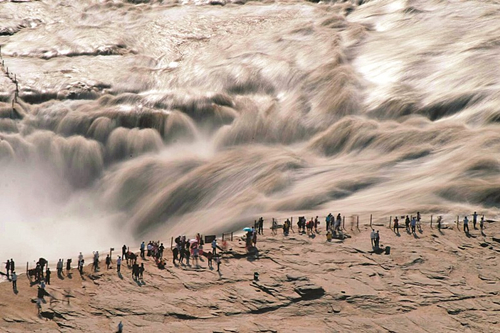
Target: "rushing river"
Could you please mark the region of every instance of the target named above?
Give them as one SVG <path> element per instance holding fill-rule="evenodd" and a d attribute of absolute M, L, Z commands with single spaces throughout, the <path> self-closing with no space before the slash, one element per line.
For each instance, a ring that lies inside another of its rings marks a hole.
<path fill-rule="evenodd" d="M 371 213 L 379 219 L 408 213 L 441 214 L 451 221 L 455 215 L 476 211 L 489 217 L 497 217 L 500 198 L 500 5 L 493 1 L 374 1 L 363 3 L 315 3 L 304 1 L 265 2 L 185 1 L 98 1 L 82 0 L 0 1 L 0 41 L 3 66 L 0 81 L 0 262 L 12 257 L 24 260 L 45 256 L 55 258 L 127 243 L 131 245 L 150 239 L 168 239 L 171 235 L 235 231 L 259 218 L 324 215 L 328 213 L 359 214 L 363 223 Z"/>

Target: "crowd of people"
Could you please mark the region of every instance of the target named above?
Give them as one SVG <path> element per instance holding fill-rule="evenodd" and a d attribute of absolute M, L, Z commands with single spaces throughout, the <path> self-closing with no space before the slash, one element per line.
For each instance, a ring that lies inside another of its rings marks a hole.
<path fill-rule="evenodd" d="M 200 267 L 201 256 L 207 258 L 207 264 L 209 269 L 213 269 L 213 261 L 215 260 L 217 267 L 217 272 L 220 272 L 220 265 L 221 261 L 220 254 L 217 254 L 218 247 L 216 237 L 210 243 L 211 248 L 207 251 L 204 249 L 205 245 L 205 239 L 198 233 L 194 239 L 187 239 L 185 235 L 176 237 L 174 241 L 175 245 L 172 250 L 173 260 L 173 264 L 177 266 L 177 263 L 182 266 L 190 266 L 190 260 L 192 257 L 192 262 L 196 268 Z"/>
<path fill-rule="evenodd" d="M 195 238 L 189 239 L 184 236 L 179 236 L 175 238 L 172 250 L 172 261 L 175 266 L 186 266 L 191 267 L 190 259 L 195 268 L 200 268 L 200 261 L 203 261 L 202 257 L 206 257 L 209 270 L 213 268 L 213 261 L 217 266 L 217 272 L 220 272 L 221 254 L 217 251 L 228 248 L 226 243 L 223 239 L 221 249 L 215 236 L 209 236 L 204 239 L 198 232 Z M 28 270 L 28 276 L 30 280 L 33 276 L 38 284 L 37 305 L 40 312 L 41 303 L 45 303 L 44 296 L 50 296 L 44 288 L 51 283 L 51 272 L 47 262 L 44 258 L 40 258 L 36 264 L 36 268 Z M 116 268 L 119 275 L 121 270 L 122 260 L 126 260 L 128 266 L 131 270 L 132 278 L 138 282 L 143 280 L 145 269 L 144 262 L 140 264 L 137 263 L 138 256 L 125 245 L 122 246 L 122 254 L 117 256 Z M 158 268 L 163 269 L 167 266 L 164 256 L 165 246 L 159 241 L 151 241 L 147 243 L 143 242 L 139 245 L 140 259 L 153 258 Z M 330 242 L 334 237 L 343 238 L 343 222 L 345 218 L 339 213 L 336 217 L 330 213 L 325 217 L 326 229 L 326 239 Z M 244 237 L 246 250 L 250 253 L 257 246 L 257 235 L 264 235 L 264 219 L 260 217 L 251 228 L 245 228 L 246 233 Z M 320 220 L 318 216 L 312 217 L 308 220 L 302 215 L 297 222 L 298 233 L 314 237 L 320 233 Z M 401 220 L 404 220 L 404 227 L 408 234 L 414 234 L 418 231 L 422 232 L 421 215 L 418 211 L 415 216 L 401 216 Z M 18 277 L 15 271 L 15 260 L 9 259 L 5 266 L 7 278 L 12 282 L 13 290 L 17 294 L 17 281 Z M 372 229 L 370 234 L 371 246 L 374 251 L 380 250 L 380 231 Z M 290 230 L 294 232 L 291 220 L 287 218 L 281 227 L 285 236 L 289 236 Z M 93 252 L 92 272 L 99 272 L 99 251 Z M 63 278 L 64 260 L 59 259 L 56 265 L 58 277 Z M 81 251 L 78 256 L 78 271 L 82 276 L 85 263 Z M 399 235 L 400 221 L 397 215 L 393 220 L 392 230 Z M 467 215 L 463 217 L 463 230 L 467 235 L 469 232 L 469 220 Z M 272 234 L 276 236 L 276 232 L 280 227 L 277 220 L 273 218 L 271 228 Z M 472 215 L 473 228 L 477 230 L 478 215 L 475 211 Z M 112 262 L 110 254 L 105 259 L 106 269 L 110 270 Z M 438 231 L 443 228 L 443 218 L 439 216 L 436 223 Z M 72 259 L 66 259 L 66 266 L 67 274 L 70 274 Z M 483 214 L 479 222 L 479 229 L 483 232 L 485 219 Z M 209 249 L 205 250 L 205 242 L 209 243 Z"/>

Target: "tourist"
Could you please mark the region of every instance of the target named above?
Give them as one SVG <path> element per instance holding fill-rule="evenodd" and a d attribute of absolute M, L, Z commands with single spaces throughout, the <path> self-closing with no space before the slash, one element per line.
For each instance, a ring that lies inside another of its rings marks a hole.
<path fill-rule="evenodd" d="M 198 268 L 199 266 L 198 260 L 199 254 L 199 249 L 197 245 L 197 243 L 193 243 L 192 247 L 193 253 L 193 260 L 195 264 L 195 267 Z"/>
<path fill-rule="evenodd" d="M 216 254 L 217 246 L 217 241 L 215 237 L 214 240 L 213 239 L 211 246 L 212 244 L 212 253 L 215 257 Z"/>
<path fill-rule="evenodd" d="M 151 240 L 147 245 L 147 256 L 150 257 L 152 255 L 152 251 L 153 247 Z"/>
<path fill-rule="evenodd" d="M 262 216 L 259 220 L 258 227 L 258 231 L 259 235 L 263 235 L 263 228 L 264 220 Z"/>
<path fill-rule="evenodd" d="M 141 281 L 143 279 L 143 275 L 145 270 L 144 263 L 141 263 L 141 265 L 139 269 L 139 273 Z"/>
<path fill-rule="evenodd" d="M 372 229 L 372 231 L 370 235 L 371 243 L 372 248 L 376 248 L 375 247 L 376 241 L 375 243 L 376 237 L 376 233 L 374 229 Z"/>
<path fill-rule="evenodd" d="M 11 257 L 10 262 L 10 271 L 13 272 L 15 271 L 15 263 L 13 259 Z"/>
<path fill-rule="evenodd" d="M 375 245 L 376 249 L 379 249 L 380 245 L 380 237 L 378 229 L 376 232 L 375 241 Z"/>
<path fill-rule="evenodd" d="M 126 258 L 127 246 L 125 245 L 123 245 L 122 250 L 122 258 Z"/>
<path fill-rule="evenodd" d="M 475 211 L 473 214 L 473 227 L 476 231 L 477 229 L 476 225 L 477 223 L 477 214 Z"/>
<path fill-rule="evenodd" d="M 83 263 L 83 256 L 81 251 L 78 257 L 78 270 L 81 271 L 81 267 Z"/>
<path fill-rule="evenodd" d="M 416 227 L 417 219 L 414 217 L 412 217 L 411 224 L 411 233 L 414 234 L 416 233 Z"/>
<path fill-rule="evenodd" d="M 8 259 L 5 266 L 6 270 L 6 275 L 8 280 L 9 278 L 9 276 L 10 266 L 11 268 L 10 264 L 10 260 Z"/>
<path fill-rule="evenodd" d="M 331 225 L 331 223 L 333 215 L 330 213 L 329 213 L 326 218 L 326 228 L 327 230 L 330 229 Z"/>
<path fill-rule="evenodd" d="M 63 264 L 63 260 L 62 259 L 58 259 L 60 260 L 58 261 L 56 266 L 57 270 L 57 273 L 59 277 L 62 277 Z"/>
<path fill-rule="evenodd" d="M 81 276 L 83 273 L 84 263 L 84 259 L 82 259 L 81 258 L 79 272 Z"/>
<path fill-rule="evenodd" d="M 338 233 L 340 230 L 340 228 L 342 220 L 342 218 L 340 212 L 337 216 L 337 218 L 335 224 L 335 229 Z"/>
<path fill-rule="evenodd" d="M 327 241 L 330 242 L 332 241 L 333 235 L 331 230 L 329 228 L 327 231 L 326 238 L 327 236 Z"/>
<path fill-rule="evenodd" d="M 410 219 L 408 215 L 406 215 L 405 222 L 406 231 L 409 233 L 410 233 Z"/>
<path fill-rule="evenodd" d="M 145 242 L 143 241 L 140 246 L 140 255 L 142 259 L 145 259 Z"/>
<path fill-rule="evenodd" d="M 438 231 L 441 231 L 442 225 L 442 216 L 439 216 L 437 220 L 437 223 Z"/>
<path fill-rule="evenodd" d="M 186 265 L 189 266 L 190 266 L 190 261 L 189 263 L 191 252 L 190 254 L 189 246 L 189 242 L 186 242 L 185 245 L 184 249 L 184 253 L 186 261 Z"/>
<path fill-rule="evenodd" d="M 318 227 L 320 223 L 319 218 L 318 220 L 318 216 L 317 215 L 314 221 L 314 229 L 317 234 L 318 232 Z"/>
<path fill-rule="evenodd" d="M 108 270 L 109 270 L 111 262 L 111 259 L 109 253 L 106 257 L 105 262 L 107 269 Z"/>
<path fill-rule="evenodd" d="M 120 273 L 121 264 L 122 260 L 120 256 L 118 256 L 116 263 L 117 261 L 117 272 Z"/>
<path fill-rule="evenodd" d="M 164 246 L 162 242 L 159 248 L 158 247 L 159 251 L 159 258 L 163 258 L 163 255 L 165 247 Z"/>
<path fill-rule="evenodd" d="M 221 272 L 220 271 L 221 257 L 220 256 L 216 256 L 217 272 Z"/>
<path fill-rule="evenodd" d="M 208 267 L 211 269 L 213 269 L 212 263 L 213 259 L 213 257 L 216 255 L 211 252 L 207 252 L 205 255 L 208 261 Z"/>
<path fill-rule="evenodd" d="M 118 329 L 117 333 L 122 333 L 123 331 L 123 325 L 121 320 L 118 325 Z"/>
<path fill-rule="evenodd" d="M 484 227 L 484 214 L 481 218 L 480 223 L 480 227 L 481 233 L 483 233 Z"/>
<path fill-rule="evenodd" d="M 466 234 L 470 233 L 469 232 L 469 228 L 468 223 L 469 222 L 467 216 L 464 216 L 464 218 L 463 222 L 464 226 L 463 229 Z"/>
<path fill-rule="evenodd" d="M 272 218 L 272 225 L 271 229 L 272 231 L 272 235 L 277 235 L 278 222 L 277 221 L 275 218 Z"/>
<path fill-rule="evenodd" d="M 13 272 L 12 270 L 11 279 L 14 293 L 15 292 L 17 291 L 17 275 L 14 270 Z"/>
<path fill-rule="evenodd" d="M 133 279 L 137 280 L 139 276 L 139 265 L 136 263 L 135 262 L 132 266 L 132 275 Z"/>
<path fill-rule="evenodd" d="M 393 229 L 396 234 L 400 233 L 399 232 L 399 221 L 397 216 L 396 216 L 393 221 L 394 222 L 393 225 Z"/>
<path fill-rule="evenodd" d="M 48 285 L 50 285 L 51 273 L 50 269 L 48 266 L 45 274 L 45 278 Z"/>
<path fill-rule="evenodd" d="M 71 267 L 72 259 L 67 259 L 66 266 L 66 267 L 67 272 L 68 274 L 71 269 Z M 43 268 L 41 270 L 43 273 Z"/>

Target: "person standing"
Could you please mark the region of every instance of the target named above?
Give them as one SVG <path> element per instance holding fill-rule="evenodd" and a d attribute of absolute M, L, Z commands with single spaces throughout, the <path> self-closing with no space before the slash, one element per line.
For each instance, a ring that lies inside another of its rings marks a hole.
<path fill-rule="evenodd" d="M 468 222 L 469 222 L 467 216 L 465 216 L 463 222 L 464 226 L 463 228 L 465 233 L 467 234 L 469 233 L 469 229 Z"/>
<path fill-rule="evenodd" d="M 476 225 L 477 223 L 477 212 L 474 212 L 473 215 L 473 227 L 476 231 L 477 229 Z"/>
<path fill-rule="evenodd" d="M 12 271 L 11 279 L 13 287 L 13 291 L 16 292 L 17 290 L 17 273 L 16 275 L 15 271 Z"/>
<path fill-rule="evenodd" d="M 406 215 L 405 222 L 406 231 L 409 233 L 410 233 L 410 219 L 408 215 Z"/>
<path fill-rule="evenodd" d="M 109 254 L 108 254 L 105 260 L 106 265 L 107 269 L 108 270 L 109 270 L 111 262 L 111 258 L 110 258 Z"/>
<path fill-rule="evenodd" d="M 139 269 L 139 273 L 141 281 L 143 279 L 143 275 L 145 270 L 144 263 L 141 263 L 141 265 Z"/>
<path fill-rule="evenodd" d="M 379 249 L 380 243 L 380 239 L 379 230 L 376 231 L 375 245 L 376 249 Z"/>
<path fill-rule="evenodd" d="M 217 272 L 220 272 L 220 268 L 221 260 L 220 256 L 217 256 L 216 258 L 217 268 Z"/>
<path fill-rule="evenodd" d="M 442 223 L 442 216 L 439 216 L 437 222 L 438 231 L 441 231 Z"/>
<path fill-rule="evenodd" d="M 212 242 L 212 253 L 215 257 L 216 254 L 217 246 L 217 241 L 215 237 L 214 240 Z"/>
<path fill-rule="evenodd" d="M 83 273 L 84 263 L 84 259 L 82 259 L 81 258 L 79 272 L 81 276 Z"/>
<path fill-rule="evenodd" d="M 72 259 L 67 259 L 66 266 L 67 273 L 69 274 L 69 273 L 71 269 L 71 267 Z"/>
<path fill-rule="evenodd" d="M 81 251 L 78 257 L 78 270 L 81 271 L 81 269 L 80 269 L 83 264 L 83 256 Z"/>
<path fill-rule="evenodd" d="M 480 223 L 480 227 L 481 233 L 483 233 L 484 227 L 484 214 L 481 218 Z"/>
<path fill-rule="evenodd" d="M 143 260 L 145 259 L 145 242 L 143 241 L 140 246 L 140 255 Z"/>
<path fill-rule="evenodd" d="M 45 278 L 48 285 L 50 285 L 51 272 L 49 267 L 47 267 Z"/>
<path fill-rule="evenodd" d="M 165 248 L 162 242 L 159 248 L 159 256 L 162 260 L 164 251 Z"/>
<path fill-rule="evenodd" d="M 261 217 L 259 221 L 258 227 L 258 231 L 259 235 L 263 235 L 263 227 L 264 221 L 262 217 Z"/>
<path fill-rule="evenodd" d="M 411 221 L 411 230 L 412 234 L 415 234 L 416 232 L 416 228 L 417 220 L 414 216 Z"/>
<path fill-rule="evenodd" d="M 62 277 L 63 263 L 62 259 L 59 259 L 59 260 L 56 266 L 57 270 L 57 273 L 59 277 Z"/>
<path fill-rule="evenodd" d="M 375 248 L 375 244 L 376 244 L 375 240 L 376 238 L 376 234 L 374 229 L 372 229 L 372 231 L 370 235 L 371 245 L 373 249 Z"/>
<path fill-rule="evenodd" d="M 10 271 L 13 272 L 15 271 L 15 263 L 13 259 L 11 257 L 10 262 Z"/>
<path fill-rule="evenodd" d="M 127 248 L 127 246 L 125 245 L 123 245 L 122 250 L 122 258 L 126 258 Z"/>
<path fill-rule="evenodd" d="M 399 233 L 399 221 L 397 216 L 396 216 L 393 221 L 394 222 L 393 225 L 393 229 L 396 234 Z"/>
<path fill-rule="evenodd" d="M 318 232 L 318 227 L 320 223 L 318 216 L 317 215 L 314 221 L 314 229 L 317 234 Z"/>
<path fill-rule="evenodd" d="M 331 225 L 331 220 L 333 216 L 331 213 L 329 213 L 326 218 L 326 229 L 329 230 Z"/>
<path fill-rule="evenodd" d="M 117 272 L 120 273 L 121 264 L 122 260 L 120 256 L 118 256 L 117 261 Z"/>
<path fill-rule="evenodd" d="M 9 278 L 10 274 L 9 276 L 10 266 L 11 268 L 10 264 L 10 260 L 8 259 L 5 266 L 6 270 L 6 275 L 8 280 Z"/>

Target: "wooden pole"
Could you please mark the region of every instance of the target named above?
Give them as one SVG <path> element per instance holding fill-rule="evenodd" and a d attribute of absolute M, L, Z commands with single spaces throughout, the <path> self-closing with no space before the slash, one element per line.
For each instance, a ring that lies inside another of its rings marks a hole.
<path fill-rule="evenodd" d="M 357 217 L 357 228 L 359 231 L 359 214 Z"/>
<path fill-rule="evenodd" d="M 457 221 L 456 219 L 457 226 L 457 230 L 459 230 L 460 232 L 459 225 L 459 217 L 457 214 Z"/>
<path fill-rule="evenodd" d="M 370 227 L 372 227 L 372 214 L 370 214 Z"/>
<path fill-rule="evenodd" d="M 233 232 L 231 232 L 231 241 L 233 241 Z"/>
<path fill-rule="evenodd" d="M 431 219 L 430 224 L 432 230 L 433 228 L 433 215 L 431 215 Z"/>
<path fill-rule="evenodd" d="M 343 230 L 345 230 L 345 216 L 343 216 L 343 220 L 342 225 Z"/>
<path fill-rule="evenodd" d="M 392 215 L 391 217 L 390 215 L 389 222 L 389 228 L 391 228 Z"/>
<path fill-rule="evenodd" d="M 173 248 L 173 235 L 171 238 L 171 251 Z"/>

